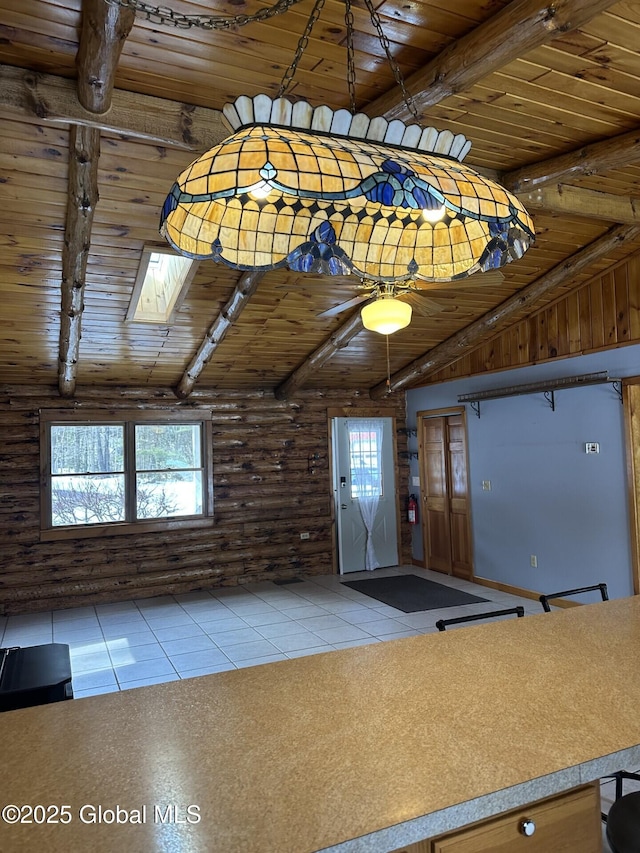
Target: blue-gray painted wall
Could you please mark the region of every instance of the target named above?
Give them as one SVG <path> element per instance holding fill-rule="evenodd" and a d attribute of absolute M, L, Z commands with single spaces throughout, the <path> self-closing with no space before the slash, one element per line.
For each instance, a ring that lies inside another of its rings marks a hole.
<path fill-rule="evenodd" d="M 466 407 L 475 576 L 541 592 L 552 592 L 606 581 L 611 598 L 633 594 L 623 407 L 612 385 L 604 384 L 555 391 L 555 412 L 541 393 L 497 399 L 481 403 L 479 419 L 467 403 Z M 458 395 L 503 387 L 608 370 L 609 377 L 640 376 L 640 345 L 590 355 L 449 382 L 407 392 L 407 427 L 416 428 L 416 412 L 458 406 Z M 422 536 L 417 529 L 413 535 L 413 557 L 423 559 Z M 586 454 L 586 442 L 599 442 L 600 454 Z M 411 460 L 411 476 L 418 477 L 418 462 Z M 537 555 L 538 568 L 530 567 L 530 555 Z M 417 438 L 410 438 L 409 450 L 417 450 Z M 491 491 L 482 490 L 482 481 L 491 481 Z M 409 491 L 420 492 L 415 485 Z"/>

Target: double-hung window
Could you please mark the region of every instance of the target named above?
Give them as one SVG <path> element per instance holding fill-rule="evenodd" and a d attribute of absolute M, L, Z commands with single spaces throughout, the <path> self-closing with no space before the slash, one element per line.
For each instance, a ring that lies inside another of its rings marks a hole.
<path fill-rule="evenodd" d="M 104 532 L 133 532 L 209 523 L 212 515 L 211 420 L 199 413 L 124 412 L 120 415 L 96 411 L 91 412 L 41 411 L 41 499 L 42 527 L 44 536 L 67 535 L 97 535 Z"/>

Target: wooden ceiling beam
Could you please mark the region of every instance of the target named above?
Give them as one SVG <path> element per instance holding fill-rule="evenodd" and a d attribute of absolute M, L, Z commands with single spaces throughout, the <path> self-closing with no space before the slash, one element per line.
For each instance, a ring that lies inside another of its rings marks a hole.
<path fill-rule="evenodd" d="M 71 124 L 69 132 L 69 166 L 65 237 L 62 259 L 61 310 L 59 345 L 58 386 L 61 397 L 72 397 L 75 392 L 81 335 L 87 262 L 90 246 L 94 212 L 99 199 L 98 184 L 98 163 L 100 155 L 100 129 Z M 81 38 L 76 61 L 78 72 L 78 93 L 89 111 L 104 112 L 110 108 L 116 68 L 124 40 L 131 29 L 135 15 L 132 10 L 109 6 L 102 0 L 84 0 Z"/>
<path fill-rule="evenodd" d="M 573 255 L 454 335 L 445 340 L 392 376 L 389 387 L 386 382 L 379 383 L 369 391 L 373 399 L 380 399 L 392 392 L 399 391 L 454 362 L 468 350 L 479 345 L 486 339 L 491 337 L 522 313 L 523 309 L 530 309 L 538 299 L 547 294 L 623 244 L 640 236 L 640 225 L 627 226 L 619 225 L 612 228 L 602 236 Z"/>
<path fill-rule="evenodd" d="M 275 397 L 280 400 L 289 399 L 298 390 L 338 351 L 346 347 L 349 343 L 364 327 L 358 310 L 334 332 L 280 385 L 274 391 Z"/>
<path fill-rule="evenodd" d="M 619 168 L 624 168 L 630 164 L 640 161 L 640 128 L 632 131 L 582 147 L 571 152 L 502 174 L 499 179 L 500 183 L 508 189 L 517 194 L 528 192 L 546 185 Z"/>
<path fill-rule="evenodd" d="M 640 197 L 619 196 L 608 193 L 562 184 L 556 184 L 524 193 L 518 193 L 518 197 L 529 211 L 536 210 L 595 219 L 606 222 L 625 224 L 640 224 Z"/>
<path fill-rule="evenodd" d="M 222 121 L 222 113 L 218 111 L 117 89 L 113 91 L 110 110 L 103 114 L 92 113 L 79 102 L 75 81 L 54 75 L 46 74 L 0 64 L 0 108 L 5 114 L 30 118 L 55 125 L 79 125 L 96 128 L 101 131 L 134 138 L 163 146 L 196 151 L 205 151 L 222 141 L 230 134 Z"/>
<path fill-rule="evenodd" d="M 64 245 L 62 258 L 61 307 L 59 345 L 58 387 L 62 397 L 72 397 L 75 392 L 83 310 L 86 269 L 94 213 L 98 198 L 98 164 L 100 149 L 100 133 L 97 129 L 73 125 L 70 129 L 68 193 Z"/>
<path fill-rule="evenodd" d="M 478 81 L 535 48 L 552 40 L 556 37 L 579 27 L 613 5 L 615 0 L 514 0 L 496 14 L 450 45 L 424 67 L 407 78 L 406 85 L 420 115 L 452 94 L 469 90 Z M 383 115 L 389 119 L 411 120 L 412 116 L 402 99 L 399 88 L 395 87 L 365 107 L 364 111 L 370 115 Z"/>
<path fill-rule="evenodd" d="M 180 399 L 185 399 L 192 391 L 203 370 L 231 328 L 235 324 L 257 288 L 260 281 L 266 274 L 262 271 L 250 271 L 243 274 L 232 295 L 223 309 L 214 320 L 198 350 L 185 371 L 175 391 L 176 396 Z"/>
<path fill-rule="evenodd" d="M 83 0 L 82 9 L 82 27 L 79 48 L 76 57 L 76 65 L 78 73 L 77 86 L 78 99 L 84 108 L 95 114 L 102 114 L 110 109 L 116 70 L 124 43 L 130 32 L 135 21 L 135 13 L 133 9 L 112 5 L 102 0 Z"/>

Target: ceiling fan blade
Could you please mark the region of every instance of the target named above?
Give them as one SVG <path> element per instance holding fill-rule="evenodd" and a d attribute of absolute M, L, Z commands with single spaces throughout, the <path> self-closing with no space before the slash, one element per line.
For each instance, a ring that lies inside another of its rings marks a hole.
<path fill-rule="evenodd" d="M 357 285 L 357 280 L 352 276 L 330 276 L 319 274 L 313 274 L 307 273 L 300 275 L 293 276 L 282 270 L 280 271 L 287 279 L 279 284 L 274 285 L 274 289 L 288 289 L 313 288 L 317 286 L 325 287 L 328 283 L 342 287 L 347 287 L 352 288 Z"/>
<path fill-rule="evenodd" d="M 414 310 L 423 316 L 431 316 L 437 313 L 443 312 L 451 309 L 436 300 L 431 298 L 423 291 L 410 291 L 401 294 L 397 297 L 405 301 L 409 302 Z"/>
<path fill-rule="evenodd" d="M 371 293 L 364 293 L 356 296 L 349 300 L 331 308 L 317 315 L 318 317 L 323 318 L 332 317 L 362 302 L 371 298 Z"/>
<path fill-rule="evenodd" d="M 500 287 L 504 280 L 504 274 L 499 270 L 492 270 L 485 272 L 478 272 L 469 277 L 452 281 L 422 282 L 418 283 L 418 289 L 423 290 L 452 289 L 466 287 L 470 288 L 481 287 Z"/>

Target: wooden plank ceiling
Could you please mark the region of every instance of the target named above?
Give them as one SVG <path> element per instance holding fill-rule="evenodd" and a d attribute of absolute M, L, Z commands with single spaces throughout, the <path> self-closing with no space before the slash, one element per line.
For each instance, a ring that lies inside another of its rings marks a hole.
<path fill-rule="evenodd" d="M 0 383 L 57 385 L 65 397 L 84 387 L 106 385 L 173 389 L 184 398 L 199 388 L 272 389 L 280 396 L 293 396 L 298 388 L 359 388 L 378 397 L 386 392 L 387 339 L 362 329 L 358 308 L 326 319 L 317 315 L 354 295 L 353 282 L 281 271 L 246 277 L 221 265 L 203 261 L 171 325 L 124 323 L 143 247 L 158 241 L 159 208 L 178 173 L 201 152 L 226 136 L 218 111 L 239 94 L 276 93 L 312 7 L 311 0 L 300 0 L 281 15 L 224 30 L 173 27 L 98 0 L 0 0 Z M 384 0 L 377 7 L 393 53 L 418 104 L 424 124 L 465 134 L 474 144 L 465 162 L 489 173 L 520 194 L 534 217 L 538 240 L 522 260 L 504 268 L 504 278 L 475 276 L 462 283 L 434 287 L 431 295 L 443 309 L 427 317 L 415 312 L 410 327 L 388 338 L 392 389 L 412 387 L 503 327 L 509 327 L 640 248 L 640 3 L 597 0 L 458 0 Z M 347 106 L 344 2 L 327 0 L 294 79 L 291 94 L 336 108 Z M 362 1 L 354 2 L 357 107 L 372 114 L 409 117 Z M 174 2 L 173 11 L 189 15 L 253 15 L 263 4 L 258 0 Z"/>

